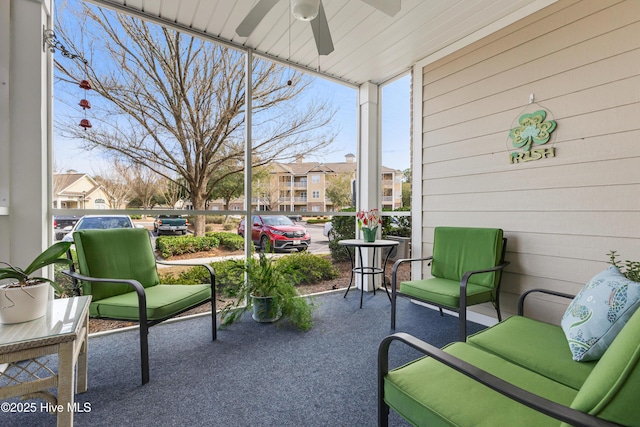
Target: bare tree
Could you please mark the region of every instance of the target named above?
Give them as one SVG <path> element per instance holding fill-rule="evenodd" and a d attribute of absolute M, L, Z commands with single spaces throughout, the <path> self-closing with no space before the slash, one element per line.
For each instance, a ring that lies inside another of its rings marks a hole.
<path fill-rule="evenodd" d="M 129 165 L 114 157 L 110 161 L 108 166 L 102 166 L 93 171 L 94 179 L 105 189 L 109 204 L 112 208 L 117 209 L 122 208 L 127 202 L 131 191 L 130 183 L 131 181 Z"/>
<path fill-rule="evenodd" d="M 83 4 L 75 19 L 67 19 L 59 22 L 57 34 L 63 43 L 89 60 L 88 65 L 72 61 L 57 64 L 58 82 L 88 79 L 100 98 L 93 97 L 90 113 L 94 128 L 84 131 L 77 126 L 77 117 L 62 121 L 58 128 L 64 137 L 82 139 L 85 149 L 97 148 L 126 158 L 184 186 L 195 209 L 202 210 L 218 183 L 229 175 L 243 171 L 245 98 L 245 58 L 243 53 L 129 17 Z M 273 161 L 287 161 L 306 153 L 317 152 L 331 143 L 336 136 L 330 125 L 335 111 L 324 101 L 305 97 L 304 92 L 313 81 L 300 73 L 264 60 L 256 59 L 253 63 L 253 167 Z M 195 235 L 204 234 L 204 216 L 195 220 Z"/>
<path fill-rule="evenodd" d="M 176 179 L 172 180 L 164 178 L 163 179 L 160 184 L 160 192 L 165 204 L 172 208 L 176 208 L 176 206 L 180 200 L 184 198 L 184 186 L 177 184 L 181 179 Z"/>
<path fill-rule="evenodd" d="M 155 203 L 154 200 L 162 191 L 162 177 L 152 170 L 139 164 L 134 164 L 131 168 L 129 185 L 131 192 L 131 196 L 139 201 L 143 209 L 151 209 Z"/>

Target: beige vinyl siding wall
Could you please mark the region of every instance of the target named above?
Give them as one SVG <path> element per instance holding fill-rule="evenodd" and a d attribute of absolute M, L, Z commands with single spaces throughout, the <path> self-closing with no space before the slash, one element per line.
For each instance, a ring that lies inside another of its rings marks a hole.
<path fill-rule="evenodd" d="M 503 228 L 508 241 L 507 259 L 511 262 L 503 279 L 502 306 L 504 315 L 515 313 L 517 296 L 528 289 L 540 287 L 575 293 L 595 274 L 607 267 L 607 252 L 615 248 L 624 259 L 640 260 L 640 1 L 563 0 L 459 51 L 423 68 L 422 224 L 423 254 L 430 255 L 434 227 L 439 225 L 493 227 Z M 556 150 L 556 157 L 510 165 L 509 153 L 514 150 L 507 135 L 521 114 L 546 109 L 558 124 L 551 142 Z M 543 297 L 534 309 L 536 315 L 557 322 L 565 306 Z M 475 311 L 492 316 L 496 313 L 491 306 L 481 306 Z M 535 104 L 529 105 L 530 93 L 535 95 Z"/>

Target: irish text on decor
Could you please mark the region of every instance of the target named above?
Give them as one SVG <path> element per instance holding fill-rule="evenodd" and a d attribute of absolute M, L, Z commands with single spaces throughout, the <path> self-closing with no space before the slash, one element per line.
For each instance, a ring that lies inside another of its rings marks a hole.
<path fill-rule="evenodd" d="M 520 125 L 510 130 L 509 136 L 514 147 L 523 151 L 515 151 L 510 154 L 510 163 L 520 163 L 552 157 L 555 157 L 555 149 L 552 147 L 537 147 L 548 143 L 552 133 L 556 127 L 556 122 L 552 120 L 545 120 L 547 113 L 543 110 L 539 110 L 529 114 L 523 114 L 518 121 Z"/>

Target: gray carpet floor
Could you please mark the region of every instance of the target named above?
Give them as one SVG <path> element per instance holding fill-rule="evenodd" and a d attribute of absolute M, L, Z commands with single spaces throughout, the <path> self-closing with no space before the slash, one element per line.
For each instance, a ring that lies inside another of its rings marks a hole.
<path fill-rule="evenodd" d="M 365 295 L 363 308 L 359 310 L 359 292 L 352 290 L 345 299 L 342 293 L 331 293 L 315 297 L 314 328 L 308 332 L 301 332 L 284 322 L 273 324 L 258 324 L 247 315 L 240 322 L 218 331 L 218 341 L 211 342 L 210 318 L 204 317 L 153 326 L 149 337 L 151 382 L 144 386 L 140 386 L 138 330 L 89 338 L 89 391 L 75 396 L 84 412 L 75 413 L 75 426 L 297 426 L 375 426 L 377 422 L 377 348 L 381 340 L 390 333 L 390 303 L 384 291 Z M 397 331 L 408 332 L 438 347 L 457 339 L 458 319 L 450 316 L 441 317 L 438 312 L 415 305 L 404 299 L 399 299 Z M 55 426 L 55 416 L 37 410 L 33 413 L 0 413 L 0 426 Z M 391 365 L 395 367 L 419 356 L 415 351 L 392 344 Z M 396 426 L 408 425 L 392 411 L 389 425 Z M 468 333 L 479 331 L 482 326 L 469 323 Z"/>

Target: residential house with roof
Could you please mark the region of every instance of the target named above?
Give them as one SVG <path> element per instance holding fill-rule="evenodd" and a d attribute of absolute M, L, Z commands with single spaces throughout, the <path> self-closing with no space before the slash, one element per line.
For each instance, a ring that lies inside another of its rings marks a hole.
<path fill-rule="evenodd" d="M 109 197 L 105 189 L 86 173 L 78 173 L 74 171 L 68 171 L 67 173 L 53 174 L 53 207 L 59 209 L 108 209 L 117 208 L 117 206 L 111 206 Z"/>

